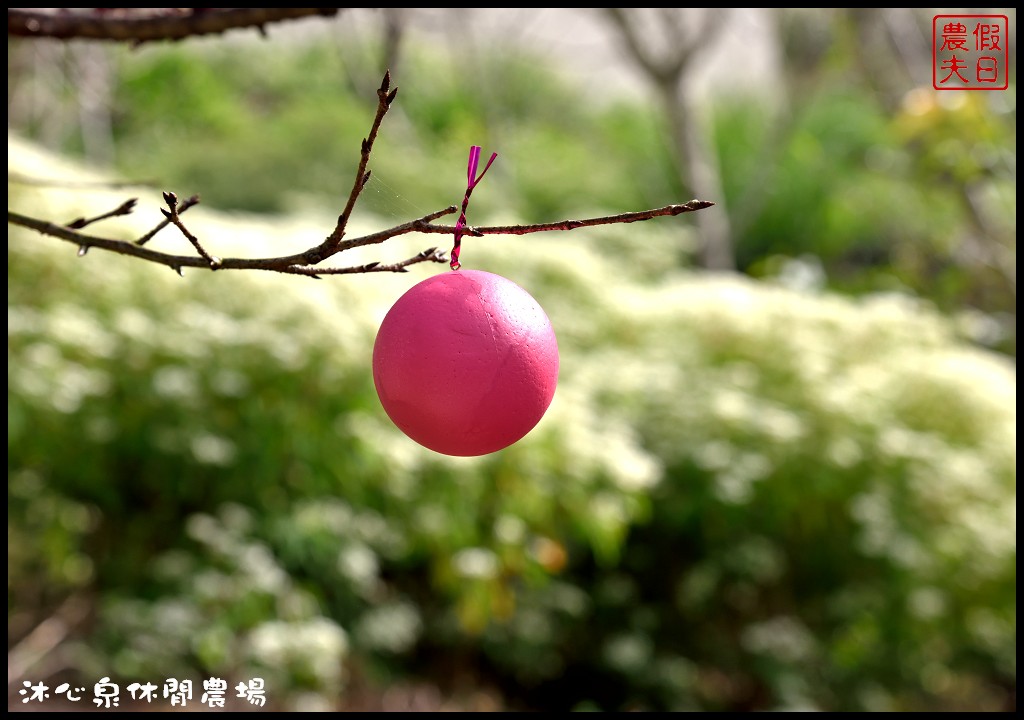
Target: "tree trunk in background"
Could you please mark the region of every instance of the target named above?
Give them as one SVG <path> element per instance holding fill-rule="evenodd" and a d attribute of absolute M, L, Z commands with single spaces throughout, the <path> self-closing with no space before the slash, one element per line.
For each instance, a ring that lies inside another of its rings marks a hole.
<path fill-rule="evenodd" d="M 382 8 L 383 17 L 382 46 L 383 46 L 381 71 L 390 70 L 393 76 L 398 75 L 402 42 L 406 26 L 407 16 L 406 10 L 401 8 Z"/>
<path fill-rule="evenodd" d="M 110 166 L 114 160 L 114 144 L 112 124 L 112 113 L 114 78 L 112 65 L 107 48 L 95 43 L 84 43 L 70 46 L 73 76 L 77 87 L 77 101 L 80 131 L 85 155 L 93 163 L 103 167 Z"/>
<path fill-rule="evenodd" d="M 735 270 L 736 264 L 727 209 L 711 136 L 708 114 L 698 109 L 690 80 L 694 71 L 692 61 L 699 50 L 707 46 L 726 24 L 722 11 L 705 11 L 695 24 L 684 9 L 657 8 L 657 17 L 640 18 L 638 11 L 625 12 L 619 8 L 606 8 L 606 16 L 619 33 L 630 57 L 652 82 L 666 110 L 681 183 L 693 197 L 715 201 L 717 207 L 694 218 L 700 235 L 696 263 L 705 269 L 723 271 Z M 661 50 L 651 50 L 656 45 L 662 45 Z M 660 44 L 653 34 L 660 34 Z"/>
<path fill-rule="evenodd" d="M 700 266 L 710 270 L 727 271 L 736 270 L 736 260 L 731 236 L 730 223 L 716 155 L 712 144 L 709 118 L 697 108 L 692 93 L 685 92 L 685 82 L 676 85 L 674 100 L 666 94 L 666 108 L 670 124 L 673 142 L 679 161 L 680 177 L 685 187 L 691 189 L 695 198 L 713 200 L 716 204 L 715 208 L 699 214 L 695 219 L 700 236 L 697 258 Z"/>

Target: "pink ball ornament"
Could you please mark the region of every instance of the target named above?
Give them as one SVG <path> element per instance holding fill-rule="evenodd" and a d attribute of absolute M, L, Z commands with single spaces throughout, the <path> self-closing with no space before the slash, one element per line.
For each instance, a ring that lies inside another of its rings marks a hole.
<path fill-rule="evenodd" d="M 517 284 L 497 274 L 466 269 L 434 275 L 409 289 L 386 314 L 378 333 L 373 350 L 373 375 L 378 396 L 387 415 L 409 438 L 436 452 L 453 456 L 476 456 L 496 452 L 518 441 L 537 425 L 551 403 L 556 388 L 559 365 L 557 341 L 549 319 L 535 299 Z"/>

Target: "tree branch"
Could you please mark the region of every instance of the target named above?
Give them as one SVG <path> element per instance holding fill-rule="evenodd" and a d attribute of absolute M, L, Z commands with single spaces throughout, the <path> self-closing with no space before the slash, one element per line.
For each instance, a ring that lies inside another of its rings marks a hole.
<path fill-rule="evenodd" d="M 60 225 L 8 211 L 8 222 L 79 245 L 81 253 L 93 247 L 164 265 L 180 273 L 185 266 L 215 270 L 263 270 L 315 277 L 323 275 L 377 272 L 406 272 L 408 266 L 426 261 L 442 263 L 448 261 L 444 253 L 432 247 L 405 261 L 388 264 L 376 262 L 364 265 L 340 268 L 320 268 L 315 266 L 327 257 L 353 248 L 382 243 L 391 238 L 412 233 L 455 235 L 455 226 L 434 225 L 431 220 L 456 212 L 455 205 L 389 229 L 345 241 L 324 258 L 321 244 L 299 254 L 268 258 L 219 258 L 208 254 L 195 237 L 181 223 L 176 213 L 164 211 L 167 219 L 158 229 L 174 223 L 199 252 L 199 257 L 179 255 L 150 250 L 141 246 L 140 241 L 130 242 L 84 234 Z M 594 218 L 528 225 L 489 226 L 466 228 L 464 234 L 476 237 L 491 235 L 522 235 L 551 231 L 563 231 L 600 225 L 629 223 L 692 212 L 714 206 L 714 202 L 693 200 L 686 203 L 648 210 Z M 143 237 L 150 239 L 155 231 Z"/>
<path fill-rule="evenodd" d="M 370 154 L 381 124 L 392 102 L 397 95 L 398 88 L 390 89 L 390 69 L 385 74 L 381 85 L 377 91 L 378 99 L 378 107 L 368 136 L 362 140 L 360 161 L 356 175 L 356 179 L 343 212 L 339 217 L 335 228 L 322 245 L 322 249 L 326 251 L 336 250 L 341 242 L 347 224 L 359 195 L 370 178 L 370 171 L 367 170 Z"/>
<path fill-rule="evenodd" d="M 161 223 L 135 241 L 135 245 L 142 246 L 148 242 L 161 230 L 172 223 L 169 218 L 165 218 Z M 193 195 L 178 206 L 177 211 L 179 215 L 185 212 L 191 207 L 199 203 L 199 195 Z"/>
<path fill-rule="evenodd" d="M 123 203 L 115 209 L 91 218 L 87 218 L 81 217 L 67 224 L 68 228 L 76 230 L 82 229 L 90 224 L 113 217 L 121 216 L 130 214 L 133 210 L 137 202 L 137 198 L 132 198 Z"/>
<path fill-rule="evenodd" d="M 569 230 L 600 225 L 638 222 L 665 216 L 674 216 L 715 206 L 713 202 L 695 199 L 683 204 L 677 204 L 649 210 L 624 213 L 611 216 L 579 220 L 566 220 L 550 223 L 527 225 L 480 227 L 470 228 L 467 234 L 479 236 L 497 234 L 519 235 L 556 230 Z M 449 231 L 448 227 L 443 229 L 443 231 Z M 450 231 L 454 233 L 454 227 Z"/>
<path fill-rule="evenodd" d="M 382 243 L 394 237 L 411 233 L 455 235 L 457 227 L 433 224 L 436 220 L 456 212 L 457 208 L 452 206 L 378 232 L 344 240 L 345 231 L 358 198 L 370 177 L 369 162 L 372 149 L 382 122 L 397 94 L 397 88 L 391 88 L 390 72 L 386 72 L 378 91 L 378 106 L 368 135 L 362 141 L 355 181 L 334 229 L 323 242 L 299 253 L 280 257 L 250 258 L 223 258 L 212 255 L 182 221 L 180 215 L 199 202 L 198 196 L 193 196 L 180 203 L 174 192 L 164 192 L 163 197 L 167 207 L 160 209 L 165 219 L 134 242 L 82 233 L 81 229 L 102 219 L 129 214 L 135 206 L 135 199 L 124 202 L 116 209 L 90 219 L 80 218 L 67 225 L 59 225 L 8 210 L 8 222 L 78 245 L 80 257 L 92 247 L 167 266 L 181 274 L 184 267 L 202 268 L 210 270 L 263 270 L 316 278 L 327 275 L 385 272 L 406 272 L 409 266 L 423 262 L 447 262 L 445 253 L 432 247 L 408 259 L 388 264 L 378 262 L 346 267 L 320 267 L 320 263 L 335 255 L 354 248 Z M 462 234 L 477 237 L 489 235 L 520 235 L 557 230 L 562 231 L 608 224 L 629 223 L 692 212 L 710 207 L 715 203 L 695 199 L 689 202 L 655 209 L 580 220 L 565 220 L 541 224 L 461 228 Z M 152 250 L 143 246 L 161 230 L 173 223 L 196 251 L 196 255 L 182 255 Z"/>
<path fill-rule="evenodd" d="M 8 37 L 71 39 L 140 43 L 156 41 L 179 40 L 194 36 L 224 33 L 229 30 L 255 27 L 264 33 L 264 26 L 271 23 L 314 16 L 327 17 L 336 15 L 342 8 L 122 8 L 118 9 L 90 8 L 83 12 L 73 12 L 74 9 L 9 9 L 8 14 Z"/>
<path fill-rule="evenodd" d="M 218 269 L 221 264 L 220 258 L 214 257 L 208 254 L 201 244 L 197 237 L 188 231 L 180 219 L 177 208 L 178 203 L 177 196 L 172 192 L 165 192 L 163 195 L 164 199 L 168 206 L 169 210 L 160 209 L 162 213 L 169 222 L 175 225 L 194 247 L 200 256 L 210 264 L 211 269 Z"/>

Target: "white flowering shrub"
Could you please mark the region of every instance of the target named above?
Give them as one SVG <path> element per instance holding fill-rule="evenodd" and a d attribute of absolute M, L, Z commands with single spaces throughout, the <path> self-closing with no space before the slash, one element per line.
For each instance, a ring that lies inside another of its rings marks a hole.
<path fill-rule="evenodd" d="M 594 495 L 591 515 L 635 517 L 626 536 L 613 537 L 608 556 L 572 548 L 562 579 L 522 598 L 512 622 L 490 626 L 483 640 L 492 658 L 541 698 L 577 698 L 581 708 L 814 709 L 1001 708 L 1015 683 L 1016 377 L 1013 360 L 969 346 L 956 336 L 955 323 L 909 297 L 894 295 L 855 300 L 800 292 L 735 277 L 661 275 L 657 280 L 634 278 L 628 243 L 613 260 L 600 255 L 600 237 L 518 247 L 513 257 L 491 244 L 483 260 L 547 289 L 555 328 L 568 328 L 574 351 L 564 359 L 561 399 L 588 408 L 550 431 L 564 440 L 591 427 L 615 427 L 618 443 L 603 443 L 623 467 L 656 469 L 633 481 L 620 469 L 620 487 L 642 488 L 647 515 L 628 512 L 629 499 Z M 659 251 L 660 235 L 634 230 L 633 254 Z"/>

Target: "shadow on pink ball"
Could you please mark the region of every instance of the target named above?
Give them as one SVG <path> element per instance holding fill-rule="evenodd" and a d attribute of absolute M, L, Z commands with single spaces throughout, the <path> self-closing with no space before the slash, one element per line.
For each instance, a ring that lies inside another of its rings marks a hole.
<path fill-rule="evenodd" d="M 435 452 L 455 456 L 476 456 L 496 452 L 518 441 L 537 425 L 551 403 L 556 388 L 559 365 L 557 340 L 547 315 L 532 296 L 515 283 L 497 274 L 466 269 L 437 274 L 410 288 L 388 312 L 379 329 L 373 352 L 373 375 L 378 396 L 387 415 L 407 436 Z"/>

